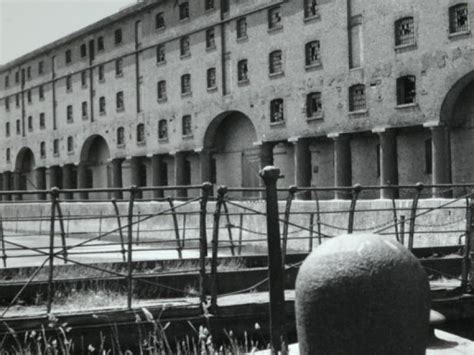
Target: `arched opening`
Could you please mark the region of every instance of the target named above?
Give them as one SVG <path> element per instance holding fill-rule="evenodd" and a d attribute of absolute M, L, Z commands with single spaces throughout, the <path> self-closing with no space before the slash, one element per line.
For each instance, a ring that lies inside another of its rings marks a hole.
<path fill-rule="evenodd" d="M 449 91 L 444 100 L 441 108 L 440 119 L 450 130 L 450 151 L 452 178 L 452 183 L 465 183 L 474 182 L 474 153 L 474 71 L 471 71 L 456 82 Z"/>
<path fill-rule="evenodd" d="M 212 121 L 207 130 L 204 141 L 204 148 L 208 149 L 212 152 L 211 163 L 211 179 L 218 185 L 250 187 L 257 187 L 260 183 L 260 179 L 258 174 L 260 167 L 260 159 L 259 148 L 252 144 L 257 141 L 257 136 L 255 128 L 250 119 L 242 113 L 237 111 L 232 111 L 221 114 Z"/>
<path fill-rule="evenodd" d="M 86 169 L 82 173 L 82 179 L 84 180 L 79 182 L 79 187 L 94 188 L 106 187 L 110 186 L 110 177 L 108 164 L 108 160 L 110 156 L 109 148 L 107 143 L 103 137 L 99 135 L 93 135 L 86 140 L 81 151 L 80 160 L 81 158 L 81 165 L 80 169 Z M 105 197 L 100 194 L 94 197 Z"/>
<path fill-rule="evenodd" d="M 15 170 L 19 175 L 19 186 L 20 190 L 28 191 L 29 190 L 36 190 L 36 185 L 34 173 L 35 165 L 35 160 L 34 155 L 30 148 L 24 147 L 19 152 L 16 159 L 15 164 Z M 25 196 L 23 197 L 26 199 L 29 197 Z"/>

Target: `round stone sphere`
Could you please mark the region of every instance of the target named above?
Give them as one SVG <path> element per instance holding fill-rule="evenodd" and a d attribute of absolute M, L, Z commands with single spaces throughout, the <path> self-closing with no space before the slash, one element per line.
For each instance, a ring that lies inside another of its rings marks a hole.
<path fill-rule="evenodd" d="M 296 280 L 296 320 L 300 354 L 316 355 L 320 354 L 343 355 L 359 354 L 364 355 L 412 355 L 425 354 L 429 338 L 430 289 L 427 275 L 420 263 L 408 250 L 397 242 L 384 236 L 369 234 L 353 234 L 336 237 L 324 243 L 313 251 L 302 264 Z"/>

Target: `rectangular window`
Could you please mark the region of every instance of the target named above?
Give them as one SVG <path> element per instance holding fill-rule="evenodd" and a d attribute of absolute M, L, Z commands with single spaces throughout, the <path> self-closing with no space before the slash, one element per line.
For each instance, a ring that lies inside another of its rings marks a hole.
<path fill-rule="evenodd" d="M 216 68 L 211 68 L 207 70 L 207 88 L 210 89 L 216 88 Z"/>
<path fill-rule="evenodd" d="M 237 39 L 242 39 L 247 38 L 247 21 L 245 17 L 237 20 L 236 25 L 236 31 Z"/>
<path fill-rule="evenodd" d="M 305 18 L 309 18 L 314 17 L 318 15 L 318 0 L 305 0 L 304 3 L 305 8 L 304 10 L 304 14 Z"/>
<path fill-rule="evenodd" d="M 248 68 L 247 59 L 243 59 L 238 62 L 238 82 L 246 82 L 249 80 L 248 75 Z"/>
<path fill-rule="evenodd" d="M 67 139 L 67 149 L 68 153 L 70 153 L 74 151 L 74 141 L 72 136 L 69 136 Z"/>
<path fill-rule="evenodd" d="M 27 124 L 28 128 L 29 131 L 33 131 L 33 118 L 32 116 L 28 116 Z"/>
<path fill-rule="evenodd" d="M 162 80 L 158 82 L 157 87 L 157 94 L 158 100 L 166 100 L 167 96 L 166 89 L 166 81 L 164 80 Z"/>
<path fill-rule="evenodd" d="M 27 102 L 30 103 L 32 102 L 32 97 L 31 90 L 28 90 L 27 93 Z"/>
<path fill-rule="evenodd" d="M 10 153 L 10 148 L 7 148 L 6 151 L 6 161 L 9 162 L 10 162 L 11 158 Z"/>
<path fill-rule="evenodd" d="M 82 116 L 83 119 L 87 119 L 88 113 L 88 105 L 87 101 L 83 101 L 85 102 L 82 102 L 81 106 Z"/>
<path fill-rule="evenodd" d="M 229 12 L 230 7 L 229 0 L 222 0 L 221 2 L 222 12 L 226 13 Z"/>
<path fill-rule="evenodd" d="M 396 82 L 397 88 L 397 105 L 401 105 L 412 104 L 416 103 L 416 77 L 411 75 L 398 78 Z"/>
<path fill-rule="evenodd" d="M 460 4 L 450 7 L 449 12 L 449 23 L 450 33 L 453 34 L 453 33 L 468 32 L 469 30 L 468 4 L 464 3 L 465 4 Z"/>
<path fill-rule="evenodd" d="M 308 43 L 307 43 L 305 47 L 306 47 L 306 65 L 307 67 L 311 66 L 320 65 L 321 64 L 320 49 L 320 42 L 318 41 L 312 41 Z"/>
<path fill-rule="evenodd" d="M 378 144 L 376 146 L 376 155 L 377 165 L 376 163 L 377 169 L 377 177 L 380 177 L 381 173 L 381 146 L 382 145 Z"/>
<path fill-rule="evenodd" d="M 100 97 L 99 100 L 99 111 L 100 115 L 104 115 L 106 112 L 106 102 L 105 97 Z"/>
<path fill-rule="evenodd" d="M 83 71 L 82 73 L 81 71 L 81 85 L 82 87 L 86 87 L 87 85 L 87 71 Z"/>
<path fill-rule="evenodd" d="M 215 7 L 214 0 L 205 0 L 205 9 L 206 11 L 211 10 L 213 10 Z"/>
<path fill-rule="evenodd" d="M 187 36 L 180 38 L 180 53 L 181 57 L 185 57 L 190 55 L 190 41 L 188 36 Z"/>
<path fill-rule="evenodd" d="M 158 29 L 164 29 L 165 27 L 165 23 L 164 16 L 163 12 L 159 12 L 161 13 L 157 13 L 155 17 L 155 28 Z"/>
<path fill-rule="evenodd" d="M 46 128 L 45 121 L 45 115 L 44 113 L 40 113 L 39 119 L 39 123 L 40 129 L 44 129 Z"/>
<path fill-rule="evenodd" d="M 101 82 L 105 80 L 104 71 L 104 65 L 99 65 L 98 68 L 98 80 Z"/>
<path fill-rule="evenodd" d="M 66 90 L 67 92 L 72 91 L 72 79 L 70 75 L 68 75 L 65 80 L 66 80 Z"/>
<path fill-rule="evenodd" d="M 318 92 L 307 94 L 306 107 L 307 118 L 316 118 L 321 116 L 322 114 L 322 110 L 321 93 Z"/>
<path fill-rule="evenodd" d="M 20 107 L 20 98 L 19 94 L 16 94 L 15 97 L 15 102 L 16 100 L 15 104 L 16 102 L 16 107 Z"/>
<path fill-rule="evenodd" d="M 398 46 L 410 45 L 415 44 L 415 36 L 414 21 L 413 17 L 407 17 L 397 20 L 395 23 L 395 45 Z"/>
<path fill-rule="evenodd" d="M 16 72 L 15 73 L 15 83 L 19 83 L 19 75 L 20 75 L 18 71 Z"/>
<path fill-rule="evenodd" d="M 191 75 L 189 74 L 184 74 L 181 78 L 181 94 L 184 95 L 191 94 Z"/>
<path fill-rule="evenodd" d="M 5 131 L 6 137 L 9 137 L 10 135 L 10 122 L 6 122 L 5 127 Z"/>
<path fill-rule="evenodd" d="M 16 120 L 16 134 L 19 135 L 21 134 L 21 122 L 18 118 L 18 120 Z"/>
<path fill-rule="evenodd" d="M 279 6 L 269 9 L 268 14 L 268 28 L 270 29 L 274 29 L 282 27 L 282 25 L 281 10 Z"/>
<path fill-rule="evenodd" d="M 214 28 L 213 28 L 206 30 L 206 49 L 214 49 L 216 48 L 215 37 L 215 32 Z"/>
<path fill-rule="evenodd" d="M 137 143 L 145 143 L 145 128 L 143 123 L 137 125 Z"/>
<path fill-rule="evenodd" d="M 166 119 L 161 119 L 158 124 L 158 138 L 161 139 L 167 139 L 168 137 L 168 130 L 167 123 Z"/>
<path fill-rule="evenodd" d="M 350 112 L 361 111 L 366 110 L 366 105 L 365 86 L 363 85 L 355 85 L 349 88 L 349 110 Z"/>
<path fill-rule="evenodd" d="M 119 127 L 117 130 L 117 145 L 124 145 L 125 143 L 125 138 L 124 127 Z"/>
<path fill-rule="evenodd" d="M 72 105 L 68 105 L 67 108 L 67 122 L 69 123 L 73 122 L 73 107 Z"/>
<path fill-rule="evenodd" d="M 179 5 L 179 18 L 180 20 L 184 20 L 189 18 L 189 4 L 188 2 L 184 2 Z"/>
<path fill-rule="evenodd" d="M 270 121 L 271 123 L 275 123 L 284 122 L 284 114 L 283 99 L 275 99 L 271 101 L 270 106 Z"/>
<path fill-rule="evenodd" d="M 44 63 L 43 61 L 39 61 L 38 64 L 38 74 L 40 74 L 40 75 L 44 73 Z"/>
<path fill-rule="evenodd" d="M 67 50 L 65 53 L 65 60 L 66 64 L 67 64 L 71 63 L 72 59 L 72 55 L 71 50 Z"/>
<path fill-rule="evenodd" d="M 282 54 L 282 50 L 277 50 L 270 53 L 269 60 L 269 68 L 270 74 L 279 74 L 283 72 Z"/>
<path fill-rule="evenodd" d="M 44 89 L 43 85 L 40 85 L 38 91 L 39 89 L 39 99 L 42 100 L 44 99 Z"/>
<path fill-rule="evenodd" d="M 5 107 L 6 111 L 9 111 L 10 109 L 10 99 L 11 98 L 7 97 L 5 99 Z"/>
<path fill-rule="evenodd" d="M 117 59 L 115 62 L 115 68 L 116 76 L 122 76 L 123 74 L 123 63 L 122 59 Z"/>
<path fill-rule="evenodd" d="M 8 88 L 9 86 L 9 77 L 7 74 L 4 79 L 4 84 L 5 88 Z"/>
<path fill-rule="evenodd" d="M 124 96 L 123 91 L 121 91 L 116 94 L 116 110 L 119 111 L 123 111 L 124 109 Z"/>
<path fill-rule="evenodd" d="M 80 47 L 80 51 L 81 57 L 86 57 L 87 55 L 87 51 L 86 44 L 82 44 Z"/>
<path fill-rule="evenodd" d="M 165 46 L 163 43 L 162 45 L 158 45 L 156 48 L 156 57 L 157 63 L 158 63 L 162 64 L 166 62 L 165 50 Z"/>
<path fill-rule="evenodd" d="M 182 135 L 184 136 L 188 136 L 192 135 L 192 128 L 191 115 L 186 115 L 182 117 Z"/>
<path fill-rule="evenodd" d="M 97 43 L 97 50 L 100 51 L 104 50 L 104 39 L 101 35 L 99 38 L 98 36 Z"/>
<path fill-rule="evenodd" d="M 40 156 L 41 158 L 45 158 L 46 156 L 46 149 L 45 142 L 41 142 L 40 145 Z"/>
<path fill-rule="evenodd" d="M 54 139 L 53 142 L 53 155 L 55 156 L 59 156 L 59 141 L 58 139 Z"/>
<path fill-rule="evenodd" d="M 31 78 L 31 68 L 29 65 L 27 68 L 27 79 L 30 80 Z"/>
<path fill-rule="evenodd" d="M 122 43 L 122 31 L 121 29 L 117 29 L 116 31 L 115 29 L 114 35 L 114 39 L 115 45 L 118 45 Z"/>
<path fill-rule="evenodd" d="M 432 141 L 431 139 L 427 139 L 426 141 L 425 139 L 425 173 L 428 174 L 432 174 Z"/>

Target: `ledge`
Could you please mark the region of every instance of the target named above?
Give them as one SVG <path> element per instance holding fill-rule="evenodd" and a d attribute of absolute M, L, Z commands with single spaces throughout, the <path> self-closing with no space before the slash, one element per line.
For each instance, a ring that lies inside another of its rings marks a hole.
<path fill-rule="evenodd" d="M 145 146 L 146 144 L 146 140 L 142 141 L 137 141 L 137 146 Z"/>
<path fill-rule="evenodd" d="M 275 25 L 274 27 L 270 28 L 269 27 L 267 31 L 270 35 L 271 34 L 279 32 L 283 30 L 283 25 L 279 24 L 280 25 Z"/>
<path fill-rule="evenodd" d="M 282 121 L 270 122 L 270 126 L 272 127 L 276 127 L 285 126 L 286 124 L 285 120 L 280 120 Z"/>
<path fill-rule="evenodd" d="M 157 60 L 156 65 L 157 66 L 162 66 L 166 64 L 166 60 L 162 60 L 164 61 L 160 61 L 158 62 Z"/>
<path fill-rule="evenodd" d="M 100 83 L 104 83 L 105 82 L 105 78 L 101 79 L 100 78 L 98 82 Z"/>
<path fill-rule="evenodd" d="M 366 109 L 362 110 L 352 111 L 348 112 L 349 117 L 350 116 L 359 116 L 368 115 L 368 110 Z"/>
<path fill-rule="evenodd" d="M 239 43 L 248 41 L 249 38 L 248 35 L 244 35 L 246 36 L 238 37 L 236 38 L 236 42 L 238 42 Z"/>
<path fill-rule="evenodd" d="M 105 116 L 106 115 L 106 111 L 101 111 L 100 113 L 99 111 L 99 116 Z"/>
<path fill-rule="evenodd" d="M 305 70 L 308 71 L 317 70 L 322 69 L 322 62 L 320 61 L 314 63 L 309 65 L 305 65 Z"/>
<path fill-rule="evenodd" d="M 471 31 L 469 30 L 465 31 L 461 31 L 452 33 L 451 32 L 448 36 L 449 39 L 456 39 L 462 37 L 469 36 L 471 35 Z"/>
<path fill-rule="evenodd" d="M 394 46 L 394 49 L 397 53 L 402 52 L 413 50 L 416 50 L 417 48 L 417 42 L 413 43 L 397 45 Z"/>
<path fill-rule="evenodd" d="M 88 115 L 83 115 L 82 118 L 82 120 L 88 120 Z"/>
<path fill-rule="evenodd" d="M 117 107 L 116 112 L 124 112 L 125 110 L 125 108 L 123 107 L 119 108 L 118 109 Z"/>
<path fill-rule="evenodd" d="M 162 32 L 166 29 L 166 25 L 164 26 L 156 28 L 158 27 L 155 27 L 155 31 L 158 32 Z"/>
<path fill-rule="evenodd" d="M 212 52 L 216 50 L 217 48 L 217 47 L 214 43 L 214 45 L 210 47 L 206 47 L 206 52 Z"/>
<path fill-rule="evenodd" d="M 120 149 L 124 149 L 125 147 L 125 143 L 120 143 L 122 144 L 117 144 L 117 148 Z"/>
<path fill-rule="evenodd" d="M 212 86 L 214 87 L 209 87 L 207 88 L 207 92 L 212 93 L 217 91 L 218 90 L 217 86 Z"/>
<path fill-rule="evenodd" d="M 313 122 L 319 122 L 324 120 L 324 115 L 325 114 L 321 113 L 320 114 L 305 118 L 308 123 Z"/>
<path fill-rule="evenodd" d="M 191 53 L 185 53 L 187 54 L 180 55 L 180 59 L 183 60 L 187 59 L 191 57 Z"/>
<path fill-rule="evenodd" d="M 169 143 L 169 139 L 167 137 L 165 138 L 159 138 L 158 141 L 159 143 L 164 144 Z"/>
<path fill-rule="evenodd" d="M 124 76 L 123 72 L 119 73 L 118 74 L 116 73 L 115 77 L 118 78 L 120 78 Z"/>
<path fill-rule="evenodd" d="M 164 98 L 159 98 L 158 97 L 157 102 L 161 104 L 162 103 L 164 103 L 168 101 L 167 97 L 162 97 Z"/>
<path fill-rule="evenodd" d="M 270 79 L 274 79 L 279 78 L 285 75 L 284 71 L 280 71 L 282 72 L 270 73 L 269 75 Z"/>
<path fill-rule="evenodd" d="M 193 134 L 189 134 L 187 135 L 183 135 L 182 138 L 184 140 L 188 140 L 193 139 Z"/>
<path fill-rule="evenodd" d="M 244 79 L 246 80 L 239 80 L 237 83 L 238 86 L 246 86 L 250 84 L 250 83 L 249 79 Z"/>
<path fill-rule="evenodd" d="M 181 97 L 183 98 L 190 97 L 192 96 L 192 92 L 188 92 L 186 93 L 181 93 Z"/>
<path fill-rule="evenodd" d="M 395 108 L 398 109 L 403 109 L 416 108 L 418 107 L 418 103 L 414 102 L 416 103 L 401 104 L 396 106 Z"/>
<path fill-rule="evenodd" d="M 322 19 L 321 18 L 321 16 L 318 12 L 317 14 L 309 16 L 305 16 L 303 20 L 306 23 L 308 23 Z"/>

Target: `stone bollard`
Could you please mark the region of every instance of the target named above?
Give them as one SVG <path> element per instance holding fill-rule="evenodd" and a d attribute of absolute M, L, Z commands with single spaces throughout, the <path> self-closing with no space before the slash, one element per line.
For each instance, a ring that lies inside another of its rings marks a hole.
<path fill-rule="evenodd" d="M 320 354 L 343 355 L 360 354 L 369 355 L 412 355 L 425 354 L 429 338 L 430 289 L 427 275 L 420 263 L 407 249 L 395 241 L 382 236 L 369 234 L 353 234 L 338 237 L 324 243 L 313 251 L 302 264 L 296 282 L 296 319 L 300 354 L 316 355 Z"/>

